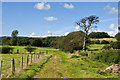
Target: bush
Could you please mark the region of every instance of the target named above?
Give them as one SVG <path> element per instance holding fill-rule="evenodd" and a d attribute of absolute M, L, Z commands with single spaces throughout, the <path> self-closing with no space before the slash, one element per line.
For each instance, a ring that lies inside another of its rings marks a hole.
<path fill-rule="evenodd" d="M 63 51 L 73 53 L 73 52 L 78 50 L 82 50 L 83 46 L 84 34 L 84 32 L 80 31 L 76 32 L 73 32 L 64 37 L 64 38 L 60 46 L 60 49 Z"/>
<path fill-rule="evenodd" d="M 90 44 L 94 44 L 96 42 L 94 41 L 88 40 L 88 42 L 86 43 Z"/>
<path fill-rule="evenodd" d="M 112 47 L 108 45 L 105 45 L 105 47 L 104 45 L 102 49 L 108 50 Z"/>
<path fill-rule="evenodd" d="M 78 55 L 84 56 L 88 56 L 88 53 L 81 53 Z"/>
<path fill-rule="evenodd" d="M 96 40 L 95 43 L 96 44 L 100 44 L 100 40 Z"/>
<path fill-rule="evenodd" d="M 81 56 L 73 55 L 72 54 L 71 58 L 79 58 Z"/>
<path fill-rule="evenodd" d="M 119 42 L 120 40 L 120 33 L 119 33 L 115 35 L 115 37 Z"/>
<path fill-rule="evenodd" d="M 37 49 L 30 46 L 27 46 L 25 49 L 29 52 L 31 53 L 32 52 L 36 50 Z"/>
<path fill-rule="evenodd" d="M 114 49 L 120 49 L 120 42 L 111 42 L 110 46 Z"/>
<path fill-rule="evenodd" d="M 116 64 L 120 63 L 120 50 L 105 50 L 95 55 L 94 58 L 95 59 L 105 63 L 110 63 L 108 64 L 112 63 L 115 63 Z"/>
<path fill-rule="evenodd" d="M 109 44 L 109 41 L 103 40 L 102 39 L 101 44 Z"/>
<path fill-rule="evenodd" d="M 92 38 L 109 38 L 111 37 L 107 34 L 109 33 L 101 32 L 93 32 L 89 34 L 89 37 Z"/>
<path fill-rule="evenodd" d="M 6 47 L 2 47 L 2 52 L 3 54 L 12 53 L 12 52 L 14 48 L 13 47 L 9 47 L 5 46 Z"/>

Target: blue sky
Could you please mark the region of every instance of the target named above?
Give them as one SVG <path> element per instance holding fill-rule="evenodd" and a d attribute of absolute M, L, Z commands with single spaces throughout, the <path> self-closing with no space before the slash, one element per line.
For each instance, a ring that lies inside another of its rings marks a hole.
<path fill-rule="evenodd" d="M 79 26 L 77 26 L 76 27 L 75 22 L 85 17 L 87 17 L 91 15 L 95 15 L 99 17 L 100 22 L 96 25 L 98 26 L 97 29 L 93 30 L 93 29 L 89 31 L 104 31 L 113 36 L 117 33 L 118 19 L 118 3 L 116 2 L 44 2 L 38 2 L 3 2 L 2 5 L 2 35 L 10 36 L 12 31 L 14 30 L 18 30 L 19 32 L 19 36 L 39 37 L 51 36 L 62 35 L 66 35 L 70 32 L 76 31 L 80 30 Z"/>

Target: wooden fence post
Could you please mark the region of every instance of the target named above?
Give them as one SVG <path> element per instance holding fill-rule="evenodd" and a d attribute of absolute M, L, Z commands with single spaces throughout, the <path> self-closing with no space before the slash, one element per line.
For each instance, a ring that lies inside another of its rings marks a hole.
<path fill-rule="evenodd" d="M 0 77 L 2 77 L 2 74 L 1 76 L 2 72 L 2 63 L 3 61 L 1 59 L 0 66 Z"/>
<path fill-rule="evenodd" d="M 31 55 L 31 64 L 32 62 L 32 53 Z"/>
<path fill-rule="evenodd" d="M 35 60 L 35 52 L 34 54 L 34 62 Z"/>
<path fill-rule="evenodd" d="M 39 52 L 38 54 L 38 60 L 39 58 Z"/>
<path fill-rule="evenodd" d="M 29 55 L 27 55 L 26 64 L 27 65 L 28 65 L 29 59 Z"/>
<path fill-rule="evenodd" d="M 11 67 L 12 74 L 16 73 L 15 72 L 15 62 L 14 58 L 12 58 Z"/>
<path fill-rule="evenodd" d="M 46 51 L 46 54 L 48 54 L 48 51 Z"/>
<path fill-rule="evenodd" d="M 23 70 L 23 56 L 21 56 L 21 67 Z"/>
<path fill-rule="evenodd" d="M 37 52 L 36 54 L 36 61 L 37 59 Z"/>

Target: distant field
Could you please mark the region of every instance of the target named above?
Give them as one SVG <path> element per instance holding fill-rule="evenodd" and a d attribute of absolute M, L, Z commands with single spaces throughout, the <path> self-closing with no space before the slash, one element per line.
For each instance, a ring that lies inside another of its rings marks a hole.
<path fill-rule="evenodd" d="M 116 38 L 99 38 L 93 39 L 91 38 L 92 41 L 98 40 L 103 41 L 101 40 L 112 41 L 114 42 L 117 41 Z"/>
<path fill-rule="evenodd" d="M 13 51 L 13 53 L 17 52 L 18 49 L 20 53 L 28 53 L 24 48 L 27 46 L 10 46 L 14 48 Z M 53 51 L 58 49 L 49 48 L 39 47 L 34 47 L 37 49 L 33 52 L 45 51 L 48 50 L 49 51 Z"/>
<path fill-rule="evenodd" d="M 87 47 L 90 49 L 103 49 L 101 48 L 107 44 L 91 44 L 91 45 Z"/>

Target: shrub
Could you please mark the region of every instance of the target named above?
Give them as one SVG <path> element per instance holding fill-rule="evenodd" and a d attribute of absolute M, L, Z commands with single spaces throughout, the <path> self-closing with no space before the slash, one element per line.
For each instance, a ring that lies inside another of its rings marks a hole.
<path fill-rule="evenodd" d="M 109 33 L 102 32 L 93 32 L 89 34 L 89 37 L 92 38 L 108 38 L 111 37 L 107 34 Z"/>
<path fill-rule="evenodd" d="M 111 42 L 110 46 L 114 49 L 120 49 L 120 42 Z"/>
<path fill-rule="evenodd" d="M 102 49 L 109 50 L 111 47 L 112 46 L 106 45 L 102 47 Z"/>
<path fill-rule="evenodd" d="M 103 40 L 102 39 L 101 44 L 109 44 L 109 41 Z"/>
<path fill-rule="evenodd" d="M 120 33 L 119 33 L 115 35 L 115 37 L 119 42 L 120 40 Z"/>
<path fill-rule="evenodd" d="M 88 53 L 80 53 L 81 56 L 88 56 Z"/>
<path fill-rule="evenodd" d="M 73 55 L 72 54 L 71 58 L 79 58 L 81 56 Z"/>
<path fill-rule="evenodd" d="M 96 44 L 100 44 L 100 40 L 96 40 L 95 43 Z"/>
<path fill-rule="evenodd" d="M 14 48 L 13 47 L 9 47 L 5 46 L 6 47 L 2 47 L 2 52 L 3 54 L 12 53 L 12 52 Z"/>
<path fill-rule="evenodd" d="M 64 37 L 64 38 L 60 46 L 60 49 L 63 51 L 73 53 L 73 52 L 78 50 L 82 50 L 83 45 L 84 33 L 85 32 L 79 31 L 77 32 L 73 32 Z"/>
<path fill-rule="evenodd" d="M 90 44 L 94 44 L 96 42 L 94 41 L 88 40 L 88 42 L 86 43 Z"/>
<path fill-rule="evenodd" d="M 112 63 L 115 63 L 116 64 L 120 63 L 120 50 L 105 50 L 95 55 L 94 58 L 95 59 L 105 63 L 110 63 L 108 64 Z"/>
<path fill-rule="evenodd" d="M 31 53 L 32 52 L 36 50 L 37 49 L 30 46 L 27 46 L 25 49 L 29 52 Z"/>

